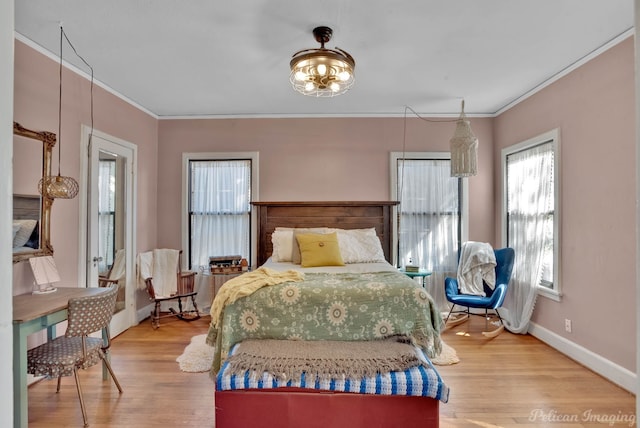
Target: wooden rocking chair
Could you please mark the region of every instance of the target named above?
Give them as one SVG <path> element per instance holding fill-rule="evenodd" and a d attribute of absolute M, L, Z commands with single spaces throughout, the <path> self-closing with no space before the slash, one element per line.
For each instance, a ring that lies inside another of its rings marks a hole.
<path fill-rule="evenodd" d="M 154 308 L 151 312 L 151 316 L 152 328 L 157 329 L 160 325 L 160 318 L 175 317 L 185 321 L 192 321 L 201 318 L 195 298 L 197 294 L 195 290 L 195 278 L 196 272 L 190 271 L 181 271 L 181 257 L 182 251 L 174 250 L 153 250 L 156 251 L 178 251 L 178 259 L 176 271 L 177 279 L 177 291 L 167 296 L 162 296 L 157 293 L 153 283 L 153 276 L 143 278 L 150 300 L 155 302 Z M 177 300 L 178 306 L 178 311 L 170 306 L 168 314 L 162 315 L 161 310 L 162 302 L 170 301 Z M 183 298 L 186 305 L 190 297 L 194 309 L 186 309 L 183 305 Z"/>

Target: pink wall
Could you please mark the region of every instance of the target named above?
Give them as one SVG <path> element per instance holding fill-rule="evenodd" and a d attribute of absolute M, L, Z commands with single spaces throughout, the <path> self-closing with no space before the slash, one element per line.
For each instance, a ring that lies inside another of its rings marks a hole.
<path fill-rule="evenodd" d="M 537 324 L 635 372 L 635 219 L 635 178 L 633 44 L 631 39 L 614 48 L 495 119 L 472 119 L 472 126 L 480 141 L 480 174 L 470 179 L 470 239 L 500 244 L 501 182 L 500 149 L 556 127 L 560 128 L 562 151 L 562 302 L 539 298 L 533 318 Z M 232 151 L 260 151 L 260 200 L 372 200 L 389 198 L 389 151 L 402 151 L 402 118 L 318 119 L 156 120 L 103 90 L 95 88 L 96 129 L 138 145 L 138 251 L 164 246 L 180 247 L 181 154 L 185 152 Z M 15 88 L 15 120 L 32 129 L 57 131 L 57 64 L 16 41 Z M 63 174 L 79 175 L 80 123 L 88 124 L 89 82 L 66 71 L 63 119 Z M 52 240 L 63 278 L 70 283 L 77 283 L 79 208 L 77 200 L 55 202 L 52 217 Z M 454 124 L 433 124 L 411 118 L 408 127 L 406 151 L 446 151 Z M 21 263 L 14 266 L 14 293 L 24 291 L 30 280 Z M 573 334 L 564 334 L 564 318 L 573 319 Z"/>
<path fill-rule="evenodd" d="M 138 145 L 138 198 L 137 202 L 138 224 L 137 238 L 138 248 L 146 249 L 155 247 L 157 238 L 156 207 L 157 142 L 158 138 L 157 120 L 101 88 L 94 86 L 94 123 L 95 129 Z M 28 128 L 39 131 L 44 130 L 58 134 L 58 63 L 42 55 L 20 42 L 15 41 L 14 120 Z M 64 68 L 63 75 L 62 141 L 62 175 L 68 175 L 80 180 L 80 151 L 81 124 L 90 126 L 90 85 L 87 80 Z M 85 281 L 78 278 L 79 231 L 85 223 L 79 217 L 79 197 L 72 200 L 56 200 L 53 205 L 51 219 L 51 241 L 54 248 L 54 257 L 62 278 L 61 285 L 74 286 Z M 22 262 L 14 265 L 14 294 L 30 291 L 33 278 L 27 262 Z M 57 145 L 54 149 L 53 172 L 57 174 Z M 15 164 L 13 170 L 19 170 L 21 165 Z M 90 55 L 85 55 L 90 62 Z"/>
<path fill-rule="evenodd" d="M 634 61 L 634 39 L 630 38 L 495 119 L 495 164 L 499 166 L 501 149 L 555 128 L 560 130 L 561 152 L 560 176 L 561 180 L 561 249 L 561 286 L 563 295 L 560 303 L 540 296 L 532 321 L 553 332 L 635 372 L 636 335 L 635 330 L 636 303 L 635 296 L 635 213 L 636 207 Z M 495 172 L 496 214 L 501 212 L 501 172 L 498 167 Z M 564 333 L 564 318 L 573 320 L 573 333 Z M 495 229 L 500 235 L 500 227 L 498 222 Z"/>
<path fill-rule="evenodd" d="M 388 200 L 390 196 L 390 151 L 403 152 L 403 118 L 316 118 L 305 119 L 161 120 L 159 128 L 158 170 L 163 172 L 157 177 L 163 196 L 158 201 L 159 246 L 180 246 L 182 152 L 200 152 L 259 151 L 259 196 L 253 200 L 272 201 L 326 200 Z M 479 174 L 470 179 L 470 195 L 471 214 L 470 235 L 474 240 L 493 241 L 492 126 L 492 119 L 472 119 L 472 128 L 480 141 Z M 406 151 L 449 151 L 448 144 L 455 127 L 454 123 L 428 123 L 412 117 L 407 124 Z"/>

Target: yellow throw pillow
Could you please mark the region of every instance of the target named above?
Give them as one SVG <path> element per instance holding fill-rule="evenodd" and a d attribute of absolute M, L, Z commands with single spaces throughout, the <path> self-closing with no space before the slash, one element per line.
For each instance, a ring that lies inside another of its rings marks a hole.
<path fill-rule="evenodd" d="M 301 267 L 331 266 L 344 266 L 338 243 L 337 232 L 327 234 L 297 234 L 295 235 L 300 248 L 301 260 Z"/>
<path fill-rule="evenodd" d="M 326 227 L 320 227 L 318 228 L 294 228 L 293 231 L 294 234 L 292 242 L 292 262 L 295 264 L 301 264 L 301 259 L 300 250 L 297 239 L 296 240 L 296 235 L 301 234 L 313 233 L 318 234 L 323 234 L 327 233 Z"/>

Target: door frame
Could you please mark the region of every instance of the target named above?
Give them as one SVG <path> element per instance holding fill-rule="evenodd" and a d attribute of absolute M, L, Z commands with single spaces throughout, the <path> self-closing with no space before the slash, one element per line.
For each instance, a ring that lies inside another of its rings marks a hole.
<path fill-rule="evenodd" d="M 128 151 L 131 155 L 130 164 L 132 169 L 126 174 L 125 217 L 125 256 L 126 276 L 125 299 L 126 305 L 120 322 L 121 326 L 112 325 L 111 335 L 115 336 L 130 327 L 137 324 L 136 307 L 136 295 L 137 285 L 135 257 L 137 250 L 136 226 L 137 222 L 137 145 L 97 130 L 93 130 L 86 125 L 82 125 L 80 186 L 79 199 L 81 226 L 79 232 L 78 278 L 85 279 L 88 273 L 87 267 L 91 257 L 88 249 L 90 228 L 89 206 L 91 202 L 90 185 L 91 179 L 90 175 L 91 135 L 106 141 L 115 147 Z M 97 277 L 95 284 L 87 284 L 88 287 L 97 286 Z"/>

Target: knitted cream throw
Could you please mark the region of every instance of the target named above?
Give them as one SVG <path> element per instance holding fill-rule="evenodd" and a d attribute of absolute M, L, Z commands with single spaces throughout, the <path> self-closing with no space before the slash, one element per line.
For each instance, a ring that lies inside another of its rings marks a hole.
<path fill-rule="evenodd" d="M 214 300 L 210 311 L 211 319 L 211 325 L 215 328 L 221 324 L 221 319 L 225 306 L 233 303 L 238 299 L 249 295 L 261 288 L 265 286 L 278 284 L 290 281 L 298 282 L 304 280 L 304 274 L 295 270 L 279 271 L 263 267 L 254 270 L 233 278 L 226 282 L 219 290 Z"/>
<path fill-rule="evenodd" d="M 268 339 L 243 341 L 228 359 L 230 373 L 240 375 L 249 370 L 253 376 L 261 376 L 264 371 L 278 378 L 297 381 L 304 372 L 308 382 L 315 377 L 321 380 L 365 377 L 392 371 L 402 371 L 423 364 L 416 354 L 414 347 L 407 343 L 401 343 L 394 339 L 356 342 L 344 341 L 322 341 L 276 340 Z"/>

